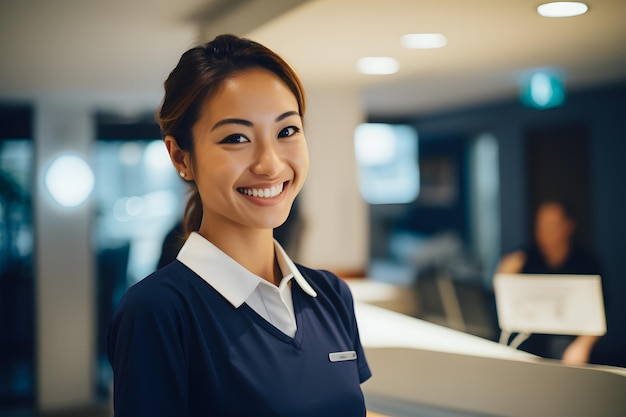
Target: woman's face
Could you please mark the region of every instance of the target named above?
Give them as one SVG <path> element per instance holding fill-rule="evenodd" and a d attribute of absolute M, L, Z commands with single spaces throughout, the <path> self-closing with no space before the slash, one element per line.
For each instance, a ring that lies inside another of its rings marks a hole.
<path fill-rule="evenodd" d="M 309 166 L 308 152 L 297 100 L 287 86 L 274 73 L 261 69 L 251 69 L 227 79 L 222 87 L 205 103 L 198 121 L 193 127 L 194 147 L 192 162 L 192 175 L 197 185 L 203 204 L 203 218 L 200 232 L 216 231 L 222 226 L 252 229 L 272 229 L 282 224 L 286 219 L 296 196 L 303 186 Z"/>
<path fill-rule="evenodd" d="M 545 252 L 555 248 L 560 248 L 568 244 L 570 238 L 574 230 L 574 225 L 572 220 L 568 219 L 563 209 L 559 204 L 553 203 L 546 203 L 540 207 L 536 215 L 535 236 L 537 243 L 540 249 Z"/>

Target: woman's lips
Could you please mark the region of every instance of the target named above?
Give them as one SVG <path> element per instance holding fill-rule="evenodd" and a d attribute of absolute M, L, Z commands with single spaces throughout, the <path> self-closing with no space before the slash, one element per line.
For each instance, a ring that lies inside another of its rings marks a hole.
<path fill-rule="evenodd" d="M 276 197 L 282 193 L 286 182 L 269 187 L 249 188 L 237 188 L 238 192 L 247 196 L 259 198 L 266 198 L 270 199 Z"/>

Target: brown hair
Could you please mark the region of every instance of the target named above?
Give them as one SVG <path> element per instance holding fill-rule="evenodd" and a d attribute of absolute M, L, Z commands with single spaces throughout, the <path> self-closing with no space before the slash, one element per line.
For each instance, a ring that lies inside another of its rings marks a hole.
<path fill-rule="evenodd" d="M 263 68 L 273 73 L 282 80 L 294 95 L 298 103 L 300 116 L 303 117 L 305 112 L 305 99 L 302 84 L 294 69 L 281 57 L 266 47 L 254 41 L 227 34 L 218 36 L 208 43 L 192 48 L 184 53 L 164 84 L 165 92 L 164 98 L 156 117 L 160 127 L 163 138 L 169 135 L 174 137 L 180 149 L 193 152 L 193 144 L 192 129 L 198 119 L 206 99 L 216 92 L 222 85 L 224 81 L 237 74 L 252 68 Z M 202 219 L 202 203 L 195 182 L 189 180 L 190 194 L 185 210 L 183 222 L 185 236 L 194 231 L 198 230 Z"/>

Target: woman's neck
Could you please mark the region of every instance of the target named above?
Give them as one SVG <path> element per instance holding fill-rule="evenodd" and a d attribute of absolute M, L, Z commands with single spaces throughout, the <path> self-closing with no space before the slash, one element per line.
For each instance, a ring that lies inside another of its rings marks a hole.
<path fill-rule="evenodd" d="M 549 248 L 545 248 L 543 251 L 543 255 L 546 262 L 550 268 L 555 269 L 561 267 L 569 254 L 570 250 L 570 244 L 566 244 L 564 245 L 560 245 Z"/>
<path fill-rule="evenodd" d="M 271 229 L 267 230 L 259 229 L 248 229 L 243 232 L 240 228 L 234 229 L 227 227 L 221 227 L 219 230 L 214 227 L 204 227 L 202 224 L 198 233 L 208 240 L 238 263 L 254 274 L 272 283 L 277 283 L 280 279 L 280 270 L 276 266 L 276 262 L 274 246 L 273 233 Z"/>

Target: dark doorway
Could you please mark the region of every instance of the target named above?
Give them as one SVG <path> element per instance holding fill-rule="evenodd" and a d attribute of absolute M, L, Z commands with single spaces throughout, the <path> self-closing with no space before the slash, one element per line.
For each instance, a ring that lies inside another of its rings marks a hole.
<path fill-rule="evenodd" d="M 528 224 L 532 228 L 534 224 L 534 214 L 538 205 L 543 201 L 550 199 L 557 199 L 565 202 L 571 207 L 577 220 L 577 226 L 574 239 L 579 244 L 590 247 L 593 237 L 591 219 L 591 184 L 589 147 L 589 133 L 587 127 L 580 125 L 570 125 L 558 127 L 546 127 L 529 129 L 526 133 L 527 170 L 529 174 L 528 192 L 529 202 L 528 212 L 530 217 Z M 531 228 L 528 236 L 533 236 Z"/>

